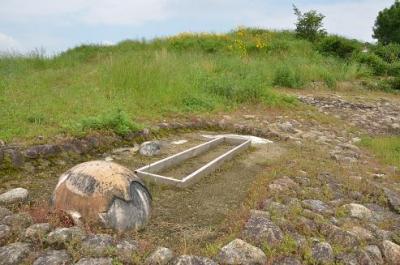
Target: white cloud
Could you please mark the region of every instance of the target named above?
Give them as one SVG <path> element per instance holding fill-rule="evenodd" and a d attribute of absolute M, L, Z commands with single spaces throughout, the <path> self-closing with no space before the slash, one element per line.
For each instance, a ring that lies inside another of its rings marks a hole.
<path fill-rule="evenodd" d="M 7 35 L 0 32 L 0 51 L 5 52 L 13 52 L 20 51 L 22 47 L 20 44 L 20 43 L 10 36 Z"/>
<path fill-rule="evenodd" d="M 168 17 L 168 1 L 164 0 L 128 1 L 130 0 L 99 0 L 85 12 L 83 14 L 82 19 L 86 22 L 92 24 L 119 25 L 136 25 L 151 21 L 158 21 Z"/>
<path fill-rule="evenodd" d="M 157 21 L 166 18 L 168 15 L 168 0 L 148 0 L 144 1 L 138 0 L 60 0 L 56 1 L 52 0 L 39 0 L 35 1 L 17 0 L 2 0 L 0 11 L 1 20 L 11 21 L 15 22 L 22 21 L 31 21 L 37 19 L 45 20 L 50 18 L 53 23 L 67 23 L 62 19 L 67 19 L 76 22 L 82 22 L 90 24 L 119 25 L 136 25 L 151 21 Z"/>

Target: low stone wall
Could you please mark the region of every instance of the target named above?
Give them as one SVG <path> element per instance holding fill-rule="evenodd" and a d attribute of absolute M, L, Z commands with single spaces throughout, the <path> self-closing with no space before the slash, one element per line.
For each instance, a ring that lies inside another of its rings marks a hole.
<path fill-rule="evenodd" d="M 161 135 L 164 133 L 169 133 L 182 130 L 210 130 L 225 131 L 243 134 L 247 134 L 277 140 L 281 137 L 276 133 L 267 128 L 248 127 L 244 125 L 226 122 L 225 120 L 216 120 L 194 119 L 193 120 L 181 122 L 161 123 L 150 128 L 146 128 L 140 131 L 129 134 L 123 137 L 115 135 L 106 135 L 88 136 L 81 138 L 66 139 L 56 143 L 50 143 L 30 146 L 10 145 L 0 146 L 0 169 L 23 170 L 34 165 L 40 164 L 41 167 L 45 166 L 49 166 L 53 163 L 62 163 L 59 161 L 74 160 L 83 156 L 107 151 L 113 148 L 134 142 L 141 142 Z"/>

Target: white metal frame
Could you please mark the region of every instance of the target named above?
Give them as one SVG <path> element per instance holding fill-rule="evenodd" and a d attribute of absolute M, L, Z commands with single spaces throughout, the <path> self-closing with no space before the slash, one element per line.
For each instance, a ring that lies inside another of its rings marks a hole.
<path fill-rule="evenodd" d="M 204 176 L 214 171 L 227 160 L 229 160 L 240 152 L 248 148 L 251 144 L 251 140 L 247 139 L 240 139 L 232 137 L 220 137 L 215 139 L 166 158 L 140 168 L 135 171 L 138 176 L 145 180 L 156 183 L 175 186 L 177 187 L 184 188 L 189 186 L 199 181 Z M 188 175 L 181 180 L 156 174 L 166 169 L 176 165 L 184 161 L 202 154 L 215 147 L 224 142 L 236 145 L 235 147 L 224 153 Z"/>

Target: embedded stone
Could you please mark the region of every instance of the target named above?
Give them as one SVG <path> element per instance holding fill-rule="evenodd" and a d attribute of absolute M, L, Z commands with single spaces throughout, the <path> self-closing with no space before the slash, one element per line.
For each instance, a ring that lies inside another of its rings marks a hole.
<path fill-rule="evenodd" d="M 107 255 L 107 251 L 113 246 L 113 239 L 110 235 L 106 234 L 98 234 L 96 235 L 90 235 L 85 238 L 82 242 L 82 250 L 89 255 L 98 257 Z"/>
<path fill-rule="evenodd" d="M 14 265 L 21 264 L 24 259 L 28 256 L 31 251 L 32 248 L 30 244 L 26 243 L 17 242 L 1 247 L 0 250 L 0 264 L 3 265 Z"/>
<path fill-rule="evenodd" d="M 288 177 L 285 176 L 272 182 L 269 186 L 269 189 L 273 192 L 278 192 L 285 191 L 293 189 L 297 189 L 299 186 L 298 184 Z"/>
<path fill-rule="evenodd" d="M 79 241 L 78 242 L 82 241 L 85 237 L 85 233 L 81 228 L 77 227 L 71 227 L 69 228 L 58 228 L 50 233 L 47 238 L 47 241 L 50 245 L 63 246 L 71 242 Z"/>
<path fill-rule="evenodd" d="M 161 151 L 161 146 L 159 142 L 157 141 L 149 141 L 141 144 L 139 151 L 140 154 L 144 156 L 148 156 L 149 157 L 159 155 Z"/>
<path fill-rule="evenodd" d="M 43 240 L 48 233 L 50 232 L 51 228 L 50 224 L 48 223 L 37 223 L 39 224 L 34 224 L 28 227 L 25 232 L 25 238 L 27 238 L 33 240 Z"/>
<path fill-rule="evenodd" d="M 391 265 L 399 265 L 400 263 L 400 246 L 390 241 L 386 240 L 382 242 L 382 251 L 385 258 L 387 262 Z"/>
<path fill-rule="evenodd" d="M 128 169 L 115 163 L 103 161 L 92 161 L 84 163 L 78 165 L 68 171 L 61 176 L 53 195 L 53 203 L 55 208 L 80 217 L 84 220 L 99 220 L 107 227 L 122 231 L 133 229 L 138 230 L 145 226 L 150 218 L 151 204 L 151 195 L 139 178 L 134 173 Z"/>
<path fill-rule="evenodd" d="M 365 247 L 365 250 L 368 255 L 373 262 L 377 265 L 381 265 L 384 264 L 384 260 L 383 259 L 382 254 L 378 246 L 374 245 L 369 245 Z"/>
<path fill-rule="evenodd" d="M 386 188 L 385 187 L 384 192 L 392 209 L 398 213 L 400 214 L 400 195 L 397 193 Z"/>
<path fill-rule="evenodd" d="M 71 257 L 66 250 L 47 250 L 34 261 L 33 265 L 63 265 L 71 263 L 72 260 Z"/>
<path fill-rule="evenodd" d="M 362 205 L 354 203 L 350 203 L 343 206 L 348 212 L 350 217 L 360 219 L 368 219 L 372 217 L 372 211 L 366 207 Z"/>
<path fill-rule="evenodd" d="M 267 263 L 267 258 L 263 251 L 256 247 L 251 245 L 244 241 L 240 239 L 235 239 L 221 249 L 220 253 L 217 255 L 216 260 L 222 264 L 232 264 L 230 265 L 239 264 L 258 265 L 262 265 Z"/>
<path fill-rule="evenodd" d="M 139 245 L 135 240 L 130 239 L 126 239 L 119 242 L 118 241 L 116 245 L 117 253 L 118 257 L 123 261 L 129 262 L 132 258 L 132 255 L 136 252 L 138 251 Z"/>
<path fill-rule="evenodd" d="M 271 245 L 275 245 L 279 243 L 283 238 L 283 234 L 280 228 L 270 220 L 268 213 L 263 211 L 252 211 L 249 220 L 246 222 L 245 227 L 243 232 L 243 236 L 247 239 L 256 243 L 267 243 Z"/>
<path fill-rule="evenodd" d="M 312 249 L 312 255 L 313 257 L 318 263 L 323 264 L 328 264 L 333 262 L 334 260 L 333 250 L 330 244 L 326 242 L 319 242 L 321 243 L 317 243 Z"/>
<path fill-rule="evenodd" d="M 11 227 L 12 230 L 18 230 L 26 228 L 32 224 L 33 223 L 33 219 L 32 218 L 29 214 L 25 213 L 16 213 L 18 214 L 13 214 L 5 217 L 2 221 L 2 223 L 7 225 Z"/>
<path fill-rule="evenodd" d="M 11 234 L 11 230 L 9 226 L 0 224 L 0 244 L 1 246 L 2 242 L 6 241 Z"/>
<path fill-rule="evenodd" d="M 171 263 L 174 265 L 218 265 L 216 262 L 208 258 L 204 257 L 194 256 L 187 255 L 183 255 L 178 257 Z"/>
<path fill-rule="evenodd" d="M 12 215 L 12 212 L 6 208 L 0 206 L 0 223 L 1 221 L 4 217 L 5 217 L 9 215 Z"/>
<path fill-rule="evenodd" d="M 328 205 L 325 203 L 319 200 L 315 200 L 309 199 L 311 200 L 304 200 L 303 199 L 302 204 L 304 207 L 316 212 L 324 214 L 325 213 L 331 213 L 331 211 Z"/>
<path fill-rule="evenodd" d="M 23 202 L 27 200 L 28 199 L 29 191 L 23 188 L 15 188 L 4 193 L 0 194 L 0 204 L 10 204 Z"/>
<path fill-rule="evenodd" d="M 174 256 L 173 251 L 167 248 L 163 247 L 159 247 L 146 259 L 145 264 L 150 265 L 166 265 L 172 260 Z"/>
<path fill-rule="evenodd" d="M 283 258 L 278 260 L 273 263 L 273 265 L 301 265 L 302 263 L 297 258 L 291 257 L 285 257 Z"/>
<path fill-rule="evenodd" d="M 112 258 L 82 258 L 76 263 L 74 264 L 77 265 L 113 265 L 113 261 Z"/>

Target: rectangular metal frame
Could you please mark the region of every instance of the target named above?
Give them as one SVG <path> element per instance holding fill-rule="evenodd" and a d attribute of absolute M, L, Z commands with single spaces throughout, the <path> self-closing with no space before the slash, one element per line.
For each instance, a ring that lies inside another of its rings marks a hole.
<path fill-rule="evenodd" d="M 220 137 L 215 139 L 166 158 L 138 169 L 135 171 L 137 175 L 143 179 L 156 183 L 174 186 L 184 188 L 189 186 L 199 181 L 203 176 L 212 172 L 218 168 L 223 163 L 247 148 L 251 145 L 251 140 L 226 137 Z M 209 162 L 182 179 L 181 180 L 156 174 L 166 169 L 176 165 L 184 161 L 204 153 L 223 142 L 238 145 L 228 151 Z"/>

